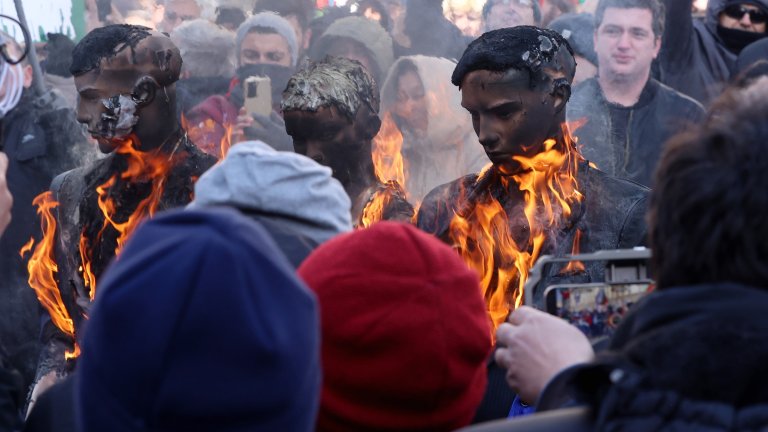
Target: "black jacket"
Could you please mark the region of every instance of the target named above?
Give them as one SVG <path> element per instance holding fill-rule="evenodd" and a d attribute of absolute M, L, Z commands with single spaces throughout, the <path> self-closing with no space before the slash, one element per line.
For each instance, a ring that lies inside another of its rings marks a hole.
<path fill-rule="evenodd" d="M 726 4 L 726 0 L 709 0 L 707 14 L 704 22 L 692 18 L 691 13 L 694 0 L 664 0 L 666 8 L 665 30 L 662 39 L 662 47 L 659 58 L 660 74 L 660 81 L 680 92 L 693 98 L 706 105 L 721 93 L 734 68 L 738 53 L 729 49 L 718 32 L 718 17 Z M 768 0 L 757 0 L 763 4 L 768 11 Z"/>
<path fill-rule="evenodd" d="M 642 92 L 639 101 L 632 107 L 622 107 L 609 103 L 606 99 L 597 79 L 593 77 L 576 87 L 570 100 L 567 105 L 567 116 L 569 122 L 585 119 L 586 123 L 573 133 L 579 138 L 578 144 L 584 157 L 596 164 L 599 169 L 614 177 L 625 178 L 650 187 L 653 175 L 664 145 L 668 139 L 688 126 L 699 123 L 705 118 L 705 112 L 702 106 L 694 100 L 677 92 L 653 79 L 649 80 Z M 621 116 L 623 122 L 618 121 Z"/>
<path fill-rule="evenodd" d="M 0 121 L 0 149 L 8 155 L 7 183 L 14 200 L 11 223 L 0 240 L 0 296 L 4 299 L 0 303 L 0 339 L 8 351 L 9 359 L 24 376 L 27 385 L 33 379 L 37 350 L 36 340 L 39 328 L 38 318 L 40 306 L 34 292 L 27 284 L 26 260 L 29 254 L 22 259 L 18 252 L 31 237 L 40 238 L 40 222 L 32 202 L 37 195 L 47 190 L 53 178 L 62 172 L 74 168 L 95 154 L 95 147 L 89 144 L 71 109 L 63 107 L 64 102 L 55 100 L 53 105 L 43 108 L 37 107 L 31 94 L 25 91 L 18 105 Z"/>
<path fill-rule="evenodd" d="M 768 357 L 768 293 L 764 289 L 725 283 L 671 288 L 651 294 L 636 305 L 620 326 L 611 342 L 608 353 L 600 357 L 596 363 L 563 372 L 547 386 L 538 405 L 545 409 L 562 402 L 564 394 L 591 407 L 596 430 L 649 431 L 705 430 L 710 431 L 741 431 L 762 430 L 768 423 L 768 389 L 763 380 L 765 366 Z"/>

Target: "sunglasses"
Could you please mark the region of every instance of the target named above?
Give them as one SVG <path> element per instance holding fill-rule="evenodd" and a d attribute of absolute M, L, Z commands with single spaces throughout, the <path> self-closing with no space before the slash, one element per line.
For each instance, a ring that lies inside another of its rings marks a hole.
<path fill-rule="evenodd" d="M 768 20 L 768 15 L 764 12 L 760 10 L 748 9 L 741 5 L 736 4 L 726 7 L 723 11 L 726 15 L 734 19 L 738 19 L 739 20 L 743 18 L 745 14 L 749 14 L 750 22 L 757 24 L 766 23 Z"/>

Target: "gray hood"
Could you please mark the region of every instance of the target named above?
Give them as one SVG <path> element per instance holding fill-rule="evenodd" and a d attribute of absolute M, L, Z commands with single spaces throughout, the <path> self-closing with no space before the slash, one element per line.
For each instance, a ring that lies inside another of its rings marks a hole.
<path fill-rule="evenodd" d="M 331 170 L 318 164 L 309 158 L 294 153 L 277 151 L 261 141 L 245 141 L 232 147 L 224 160 L 205 173 L 195 185 L 195 199 L 187 208 L 191 209 L 209 206 L 227 206 L 264 213 L 280 220 L 308 237 L 321 243 L 341 233 L 352 230 L 351 213 L 351 202 L 341 184 L 331 176 Z"/>

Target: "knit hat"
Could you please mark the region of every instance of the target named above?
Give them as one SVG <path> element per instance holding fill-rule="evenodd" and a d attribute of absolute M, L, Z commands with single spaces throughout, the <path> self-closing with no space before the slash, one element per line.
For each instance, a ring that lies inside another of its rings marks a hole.
<path fill-rule="evenodd" d="M 315 60 L 321 60 L 325 58 L 331 47 L 339 38 L 347 38 L 356 41 L 368 50 L 372 55 L 372 60 L 376 63 L 377 71 L 369 71 L 374 78 L 379 80 L 376 84 L 380 85 L 394 61 L 394 50 L 392 38 L 381 25 L 374 21 L 363 17 L 353 16 L 340 19 L 334 22 L 323 34 L 312 49 Z"/>
<path fill-rule="evenodd" d="M 225 205 L 247 210 L 254 210 L 279 217 L 299 232 L 320 244 L 337 235 L 352 230 L 350 210 L 351 202 L 343 187 L 331 174 L 331 170 L 304 156 L 291 152 L 281 152 L 260 141 L 246 141 L 233 146 L 224 160 L 206 172 L 195 185 L 195 198 L 188 208 Z"/>
<path fill-rule="evenodd" d="M 307 431 L 314 425 L 320 387 L 318 316 L 314 296 L 301 282 L 270 237 L 259 224 L 231 209 L 168 212 L 142 224 L 101 280 L 95 306 L 86 327 L 76 386 L 76 413 L 83 432 L 172 431 L 252 431 L 256 430 Z"/>
<path fill-rule="evenodd" d="M 294 29 L 288 21 L 273 12 L 263 12 L 253 16 L 245 21 L 238 27 L 236 35 L 236 55 L 239 60 L 242 42 L 249 33 L 256 27 L 263 27 L 273 30 L 287 41 L 291 55 L 291 66 L 295 67 L 298 60 L 298 46 Z"/>
<path fill-rule="evenodd" d="M 491 348 L 490 329 L 476 273 L 469 269 L 452 249 L 410 225 L 381 221 L 373 227 L 337 237 L 316 249 L 299 268 L 299 274 L 317 294 L 321 310 L 323 385 L 317 431 L 359 431 L 453 430 L 469 424 L 483 396 L 486 385 L 486 361 Z"/>
<path fill-rule="evenodd" d="M 586 13 L 578 14 L 565 14 L 560 16 L 549 24 L 549 28 L 558 32 L 567 40 L 576 54 L 584 58 L 597 67 L 598 61 L 594 46 L 594 39 L 595 25 L 593 15 Z"/>

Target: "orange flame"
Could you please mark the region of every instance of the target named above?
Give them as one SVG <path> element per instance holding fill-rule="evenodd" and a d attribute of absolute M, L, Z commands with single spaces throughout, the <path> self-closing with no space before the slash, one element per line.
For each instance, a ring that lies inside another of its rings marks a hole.
<path fill-rule="evenodd" d="M 29 250 L 33 250 L 27 265 L 29 275 L 28 282 L 30 286 L 35 292 L 38 299 L 48 312 L 53 323 L 66 334 L 74 338 L 74 323 L 63 302 L 56 279 L 56 274 L 58 270 L 58 266 L 55 260 L 56 219 L 52 211 L 60 204 L 53 199 L 53 192 L 47 191 L 35 197 L 32 203 L 37 207 L 37 213 L 40 218 L 43 236 L 40 242 L 33 249 L 34 239 L 30 240 L 19 252 L 23 257 Z M 76 357 L 79 353 L 79 347 L 75 346 L 74 352 L 65 354 L 66 359 Z"/>
<path fill-rule="evenodd" d="M 384 219 L 384 213 L 395 198 L 396 193 L 400 193 L 403 197 L 407 197 L 407 193 L 404 189 L 406 176 L 402 154 L 403 136 L 389 112 L 383 117 L 381 129 L 373 141 L 372 158 L 376 177 L 380 183 L 387 184 L 389 187 L 379 187 L 363 209 L 358 227 L 366 228 Z"/>
<path fill-rule="evenodd" d="M 391 113 L 386 113 L 383 118 L 381 129 L 373 141 L 372 157 L 377 178 L 383 182 L 394 181 L 401 185 L 405 185 L 406 178 L 402 154 L 403 136 L 393 119 Z"/>
<path fill-rule="evenodd" d="M 570 274 L 584 272 L 586 271 L 585 265 L 580 261 L 571 261 L 561 272 L 561 274 Z M 578 255 L 580 252 L 580 243 L 582 232 L 578 228 L 575 233 L 572 249 L 572 256 Z"/>
<path fill-rule="evenodd" d="M 456 214 L 450 223 L 449 235 L 464 261 L 480 275 L 482 289 L 494 331 L 506 318 L 511 310 L 521 305 L 523 297 L 523 290 L 529 271 L 539 256 L 548 233 L 571 215 L 574 204 L 582 200 L 583 196 L 578 189 L 577 179 L 578 165 L 583 159 L 575 148 L 567 125 L 563 125 L 564 148 L 558 148 L 555 140 L 547 140 L 542 151 L 531 157 L 518 156 L 514 158 L 522 168 L 521 173 L 513 176 L 512 181 L 523 193 L 524 205 L 523 212 L 530 231 L 527 239 L 520 244 L 514 239 L 509 225 L 510 219 L 500 202 L 489 194 L 477 202 L 468 214 Z M 485 178 L 490 165 L 479 174 L 478 179 Z M 502 177 L 501 182 L 509 181 Z"/>
<path fill-rule="evenodd" d="M 29 241 L 25 244 L 22 247 L 19 252 L 19 255 L 23 258 L 25 254 L 32 250 L 32 248 L 35 242 L 34 237 L 31 237 Z"/>
<path fill-rule="evenodd" d="M 173 158 L 158 149 L 150 152 L 141 152 L 135 148 L 135 139 L 129 139 L 115 151 L 126 156 L 127 167 L 122 173 L 113 175 L 110 179 L 96 188 L 98 206 L 104 218 L 104 222 L 93 243 L 89 241 L 84 229 L 79 242 L 79 251 L 82 263 L 81 270 L 85 286 L 89 291 L 90 300 L 95 299 L 96 289 L 96 278 L 92 270 L 92 244 L 97 244 L 106 230 L 110 226 L 118 232 L 115 251 L 115 256 L 119 255 L 126 242 L 142 220 L 154 216 L 163 194 L 166 178 L 173 165 Z M 141 182 L 152 182 L 150 194 L 138 204 L 136 208 L 123 223 L 116 220 L 117 204 L 110 194 L 110 190 L 117 184 L 118 178 L 123 181 L 134 183 Z"/>
<path fill-rule="evenodd" d="M 195 124 L 191 122 L 182 114 L 181 121 L 182 127 L 188 134 L 191 141 L 203 151 L 216 157 L 220 160 L 224 159 L 232 145 L 232 136 L 234 124 L 226 122 L 224 126 L 209 118 Z"/>

